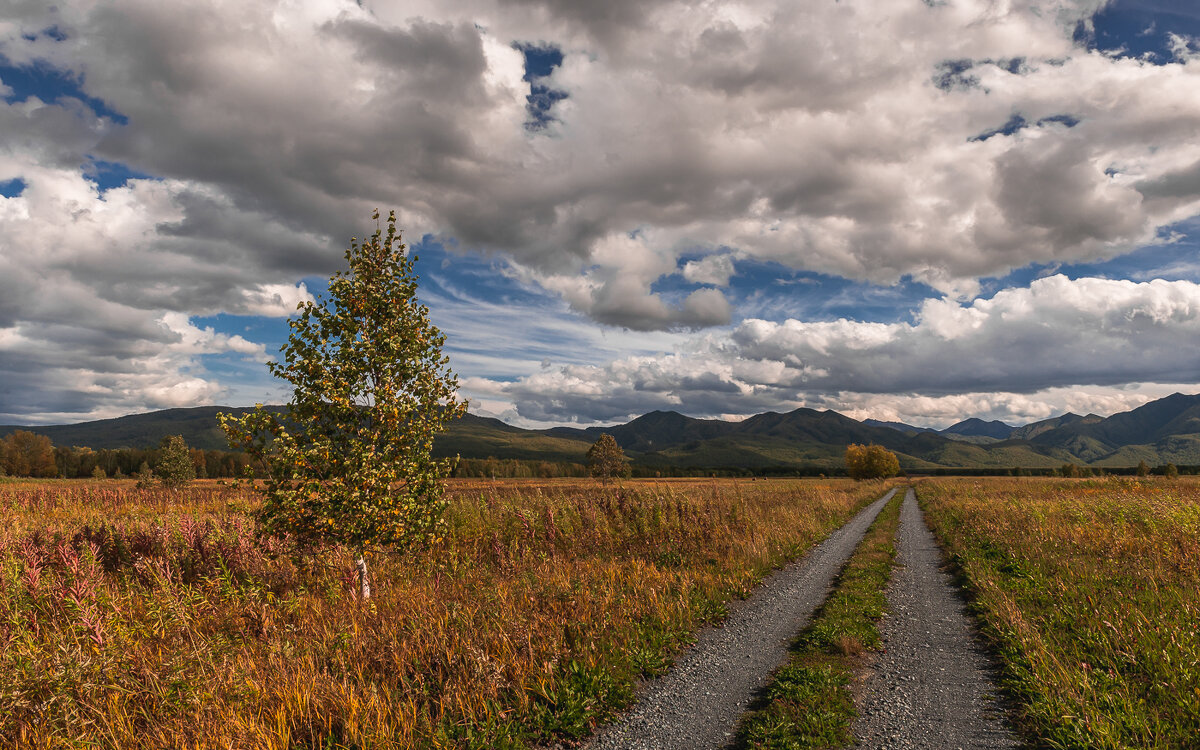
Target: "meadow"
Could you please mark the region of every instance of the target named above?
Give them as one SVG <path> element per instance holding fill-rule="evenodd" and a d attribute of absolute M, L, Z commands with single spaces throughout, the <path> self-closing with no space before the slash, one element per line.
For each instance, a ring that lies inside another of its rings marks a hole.
<path fill-rule="evenodd" d="M 424 548 L 372 556 L 375 593 L 368 601 L 357 600 L 352 555 L 344 549 L 295 550 L 287 539 L 256 539 L 252 514 L 257 500 L 246 490 L 201 481 L 181 490 L 136 489 L 130 481 L 0 481 L 0 745 L 12 747 L 298 748 L 523 747 L 580 737 L 631 701 L 637 679 L 662 672 L 699 625 L 721 618 L 730 599 L 745 595 L 769 570 L 804 551 L 885 491 L 881 485 L 840 480 L 647 480 L 606 487 L 589 480 L 501 481 L 451 480 L 444 535 Z"/>
<path fill-rule="evenodd" d="M 1195 748 L 1200 737 L 1200 481 L 1189 480 L 1105 478 L 1085 480 L 940 480 L 920 482 L 917 491 L 930 523 L 971 591 L 976 609 L 1003 662 L 1003 681 L 1026 739 L 1043 748 Z"/>

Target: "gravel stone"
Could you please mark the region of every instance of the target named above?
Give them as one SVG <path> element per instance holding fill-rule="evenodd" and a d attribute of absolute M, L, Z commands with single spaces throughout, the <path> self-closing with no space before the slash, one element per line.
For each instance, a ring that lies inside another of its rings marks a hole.
<path fill-rule="evenodd" d="M 880 510 L 893 495 L 894 489 L 862 511 L 799 561 L 789 564 L 766 580 L 745 602 L 734 602 L 722 627 L 701 629 L 696 644 L 678 659 L 672 671 L 646 685 L 639 701 L 628 714 L 600 730 L 588 747 L 592 750 L 696 750 L 726 747 L 732 740 L 740 719 L 756 691 L 765 685 L 772 671 L 785 660 L 789 644 L 827 597 L 831 584 Z"/>
<path fill-rule="evenodd" d="M 957 586 L 942 568 L 942 552 L 928 528 L 911 489 L 902 504 L 897 549 L 898 566 L 887 591 L 888 613 L 880 625 L 884 649 L 873 665 L 873 671 L 866 682 L 854 734 L 859 747 L 874 750 L 909 748 L 963 750 L 1019 747 L 1018 742 L 1002 717 L 1002 708 L 991 696 L 997 695 L 993 665 L 977 637 Z"/>

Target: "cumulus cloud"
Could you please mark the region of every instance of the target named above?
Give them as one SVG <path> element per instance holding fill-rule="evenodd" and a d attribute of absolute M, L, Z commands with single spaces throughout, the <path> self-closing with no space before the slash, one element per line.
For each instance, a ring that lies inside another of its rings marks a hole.
<path fill-rule="evenodd" d="M 1098 0 L 1001 4 L 980 0 L 930 4 L 888 1 L 797 5 L 769 0 L 741 4 L 658 2 L 593 13 L 550 2 L 342 3 L 158 3 L 126 0 L 115 3 L 63 3 L 12 22 L 2 53 L 19 63 L 41 59 L 83 75 L 87 90 L 130 118 L 125 126 L 100 128 L 91 151 L 153 174 L 208 185 L 231 203 L 221 211 L 195 210 L 186 226 L 196 233 L 216 232 L 250 248 L 253 237 L 228 214 L 264 212 L 302 230 L 340 239 L 367 202 L 401 206 L 407 227 L 450 235 L 465 245 L 500 252 L 542 273 L 577 275 L 595 266 L 629 278 L 644 291 L 677 264 L 647 265 L 610 253 L 611 244 L 639 230 L 667 261 L 698 242 L 803 268 L 885 283 L 907 274 L 949 290 L 969 289 L 972 279 L 1034 262 L 1102 257 L 1154 239 L 1155 228 L 1198 211 L 1200 196 L 1159 188 L 1149 201 L 1138 191 L 1200 157 L 1193 134 L 1200 119 L 1200 80 L 1189 57 L 1161 67 L 1084 51 L 1071 40 L 1076 23 L 1104 4 Z M 559 46 L 566 57 L 546 83 L 567 96 L 552 108 L 553 123 L 541 134 L 527 131 L 522 59 L 514 44 L 532 41 Z M 603 284 L 592 284 L 578 308 L 612 324 Z M 676 325 L 676 318 L 646 304 L 647 325 Z M 1017 115 L 1028 126 L 981 139 Z M 68 37 L 53 43 L 36 32 L 54 24 Z M 254 249 L 277 265 L 280 250 Z"/>
<path fill-rule="evenodd" d="M 26 163 L 21 172 L 29 177 L 26 189 L 17 197 L 0 199 L 0 218 L 5 228 L 0 264 L 0 391 L 0 420 L 12 421 L 106 417 L 149 408 L 205 404 L 230 392 L 202 367 L 203 356 L 226 354 L 251 358 L 260 363 L 267 358 L 262 344 L 195 326 L 190 317 L 219 313 L 287 316 L 309 295 L 304 285 L 255 282 L 265 272 L 237 243 L 162 232 L 162 228 L 179 222 L 190 188 L 175 181 L 137 180 L 102 193 L 75 170 Z M 306 238 L 262 217 L 277 243 L 290 236 L 302 248 Z"/>
<path fill-rule="evenodd" d="M 1102 0 L 793 3 L 782 0 L 576 3 L 536 0 L 178 2 L 64 0 L 55 4 L 16 3 L 0 15 L 0 54 L 10 65 L 54 68 L 78 79 L 84 98 L 5 97 L 0 103 L 0 180 L 21 179 L 26 192 L 0 202 L 0 322 L 11 341 L 66 341 L 54 329 L 69 314 L 78 336 L 122 347 L 158 344 L 164 314 L 284 314 L 306 295 L 297 280 L 330 273 L 369 208 L 395 206 L 410 237 L 431 233 L 455 246 L 495 254 L 516 274 L 556 294 L 597 323 L 637 330 L 684 330 L 726 325 L 738 317 L 722 290 L 736 272 L 730 256 L 885 284 L 909 276 L 962 300 L 978 292 L 978 279 L 1027 265 L 1107 258 L 1159 239 L 1159 229 L 1200 213 L 1194 164 L 1200 163 L 1200 63 L 1183 43 L 1166 66 L 1090 52 L 1073 42 L 1074 29 L 1105 4 Z M 565 95 L 551 104 L 545 128 L 529 129 L 521 43 L 558 47 L 564 61 L 538 83 Z M 85 176 L 96 159 L 119 163 L 151 177 L 101 192 Z M 790 321 L 772 330 L 740 327 L 728 345 L 766 350 L 806 324 Z M 806 355 L 813 362 L 784 373 L 827 385 L 843 369 L 832 358 Z M 945 389 L 992 380 L 951 363 Z M 845 376 L 865 393 L 884 381 L 851 363 Z M 921 331 L 966 323 L 929 306 Z M 833 351 L 858 351 L 831 332 L 809 327 Z M 197 376 L 177 361 L 160 376 L 185 384 Z M 656 291 L 664 278 L 698 286 L 671 297 Z M 996 362 L 1019 389 L 1033 381 Z M 1069 380 L 1066 364 L 1050 380 Z"/>
<path fill-rule="evenodd" d="M 705 334 L 671 355 L 622 358 L 603 365 L 565 367 L 536 373 L 501 387 L 524 418 L 543 422 L 568 420 L 613 421 L 667 406 L 694 415 L 749 414 L 785 406 L 814 405 L 847 408 L 863 413 L 882 408 L 932 422 L 967 413 L 1000 413 L 1038 418 L 1049 415 L 1050 403 L 1098 409 L 1148 400 L 1144 394 L 1113 392 L 1131 383 L 1188 384 L 1200 370 L 1200 285 L 1184 281 L 1137 282 L 1090 278 L 1071 280 L 1059 274 L 967 304 L 941 300 L 927 300 L 914 323 L 816 322 L 747 320 L 725 335 Z M 1053 402 L 1037 394 L 1058 393 Z"/>

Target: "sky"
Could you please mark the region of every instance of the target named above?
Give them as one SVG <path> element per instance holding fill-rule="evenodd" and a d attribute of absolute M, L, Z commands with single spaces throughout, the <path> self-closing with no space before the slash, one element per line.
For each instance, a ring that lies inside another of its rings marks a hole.
<path fill-rule="evenodd" d="M 395 210 L 421 278 L 420 288 L 472 411 L 523 426 L 616 423 L 656 409 L 728 419 L 805 407 L 939 428 L 970 416 L 1021 424 L 1068 412 L 1112 414 L 1172 393 L 1200 391 L 1200 6 L 1191 0 L 680 0 L 400 0 L 176 0 L 9 0 L 0 11 L 0 424 L 68 423 L 173 407 L 286 402 L 288 394 L 264 367 L 285 341 L 297 304 L 322 297 L 351 237 L 370 235 L 372 210 Z"/>

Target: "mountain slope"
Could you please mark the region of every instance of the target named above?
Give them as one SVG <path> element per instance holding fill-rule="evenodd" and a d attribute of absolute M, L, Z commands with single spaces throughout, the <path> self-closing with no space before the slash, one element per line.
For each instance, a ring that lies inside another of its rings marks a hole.
<path fill-rule="evenodd" d="M 938 431 L 928 427 L 919 427 L 900 422 L 890 421 L 883 421 L 869 418 L 862 420 L 863 424 L 876 427 L 886 427 L 906 433 L 929 432 L 936 432 Z"/>
<path fill-rule="evenodd" d="M 204 407 L 178 408 L 69 425 L 37 426 L 0 426 L 0 435 L 6 435 L 15 430 L 24 430 L 47 436 L 57 446 L 85 446 L 96 450 L 127 448 L 156 448 L 164 436 L 181 434 L 190 447 L 208 450 L 229 450 L 227 440 L 216 419 L 217 413 L 226 412 L 240 415 L 253 410 L 249 407 L 202 406 Z"/>
<path fill-rule="evenodd" d="M 832 468 L 840 466 L 847 444 L 876 443 L 896 452 L 905 469 L 944 467 L 1055 467 L 1067 462 L 1105 466 L 1135 466 L 1141 459 L 1150 464 L 1200 464 L 1200 395 L 1176 394 L 1106 418 L 1069 414 L 1017 428 L 998 422 L 967 419 L 941 433 L 898 423 L 860 422 L 838 413 L 804 408 L 785 413 L 766 412 L 738 422 L 694 418 L 672 411 L 652 411 L 625 424 L 601 427 L 530 430 L 512 426 L 498 420 L 469 414 L 451 423 L 435 443 L 434 452 L 441 456 L 583 462 L 588 448 L 601 434 L 610 433 L 638 464 L 703 468 Z M 190 446 L 212 450 L 229 448 L 215 418 L 218 412 L 245 413 L 249 408 L 197 407 L 167 410 L 79 424 L 35 427 L 0 426 L 0 437 L 18 428 L 46 435 L 57 445 L 103 448 L 152 448 L 166 435 L 181 434 Z"/>
<path fill-rule="evenodd" d="M 1104 418 L 1094 414 L 1090 414 L 1085 417 L 1072 413 L 1067 413 L 1061 416 L 1032 423 L 1014 429 L 1009 437 L 1010 439 L 1029 440 L 1041 434 L 1076 422 L 1085 421 L 1092 423 L 1100 421 Z"/>
<path fill-rule="evenodd" d="M 1200 433 L 1200 395 L 1185 395 L 1176 393 L 1129 411 L 1116 414 L 1098 421 L 1080 420 L 1035 436 L 1030 440 L 1034 444 L 1064 448 L 1089 461 L 1102 457 L 1085 458 L 1085 454 L 1110 453 L 1124 446 L 1153 444 L 1172 435 Z M 1076 453 L 1076 448 L 1082 449 L 1083 453 Z"/>
<path fill-rule="evenodd" d="M 1008 438 L 1016 428 L 998 420 L 986 421 L 971 417 L 939 432 L 944 435 L 955 435 L 967 437 L 984 437 L 1002 440 Z"/>

